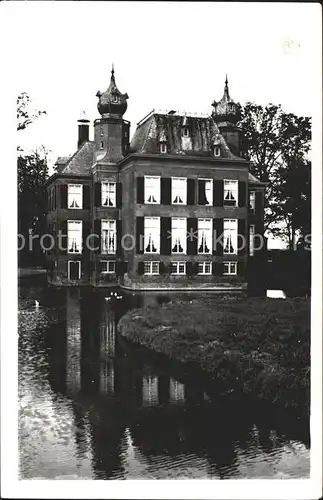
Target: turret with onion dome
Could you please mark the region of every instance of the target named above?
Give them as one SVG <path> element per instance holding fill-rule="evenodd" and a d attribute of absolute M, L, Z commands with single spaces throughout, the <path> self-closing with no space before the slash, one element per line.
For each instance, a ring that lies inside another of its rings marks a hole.
<path fill-rule="evenodd" d="M 228 80 L 226 75 L 226 77 L 223 98 L 219 102 L 213 101 L 212 105 L 214 109 L 212 115 L 214 119 L 217 123 L 230 122 L 228 123 L 236 124 L 240 120 L 241 114 L 240 110 L 240 106 L 234 102 L 231 98 L 229 93 Z"/>
<path fill-rule="evenodd" d="M 99 112 L 103 118 L 112 116 L 114 117 L 121 118 L 127 109 L 127 101 L 128 97 L 129 97 L 127 93 L 123 94 L 120 92 L 116 85 L 114 73 L 114 68 L 112 65 L 111 77 L 110 84 L 107 90 L 102 93 L 99 90 L 96 95 L 99 99 L 97 106 Z"/>

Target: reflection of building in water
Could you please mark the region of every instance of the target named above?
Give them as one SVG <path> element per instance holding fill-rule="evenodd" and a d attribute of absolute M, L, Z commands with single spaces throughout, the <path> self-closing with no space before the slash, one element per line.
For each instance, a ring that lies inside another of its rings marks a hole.
<path fill-rule="evenodd" d="M 106 305 L 103 310 L 99 329 L 100 331 L 100 359 L 101 357 L 100 366 L 100 392 L 113 394 L 115 385 L 114 376 L 114 363 L 113 359 L 115 355 L 115 337 L 116 329 L 115 327 L 116 323 L 114 310 L 108 305 Z"/>
<path fill-rule="evenodd" d="M 179 382 L 171 377 L 170 378 L 170 388 L 169 392 L 170 402 L 175 403 L 173 402 L 180 403 L 185 402 L 185 388 L 184 384 Z"/>
<path fill-rule="evenodd" d="M 101 352 L 113 358 L 115 355 L 115 312 L 110 306 L 106 306 L 103 311 L 102 317 L 100 325 L 100 348 Z"/>
<path fill-rule="evenodd" d="M 142 403 L 144 406 L 148 406 L 157 405 L 158 403 L 158 378 L 157 376 L 149 375 L 145 375 L 142 379 Z"/>
<path fill-rule="evenodd" d="M 66 352 L 67 350 L 66 359 L 66 380 L 67 394 L 74 395 L 80 391 L 81 373 L 81 369 L 80 365 L 81 359 L 81 328 L 80 305 L 80 289 L 69 289 L 65 292 L 67 293 L 66 312 L 66 333 L 67 339 Z"/>
<path fill-rule="evenodd" d="M 114 368 L 114 362 L 110 359 L 104 359 L 106 360 L 101 360 L 100 369 L 100 392 L 106 394 L 106 393 L 110 394 L 114 394 L 115 385 Z"/>

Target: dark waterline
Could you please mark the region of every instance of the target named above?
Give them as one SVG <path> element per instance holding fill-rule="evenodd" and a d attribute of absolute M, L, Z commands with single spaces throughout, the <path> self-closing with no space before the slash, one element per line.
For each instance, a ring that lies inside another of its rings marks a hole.
<path fill-rule="evenodd" d="M 47 288 L 41 280 L 25 279 L 20 282 L 19 297 L 19 424 L 20 478 L 73 479 L 148 479 L 297 478 L 309 476 L 309 441 L 307 425 L 279 418 L 275 411 L 271 412 L 227 398 L 213 398 L 198 381 L 194 383 L 191 375 L 158 360 L 138 347 L 126 345 L 118 340 L 115 324 L 128 308 L 141 306 L 142 302 L 169 300 L 167 295 L 134 295 L 112 290 L 124 298 L 110 298 L 111 291 Z M 39 308 L 35 306 L 35 299 L 40 302 Z"/>

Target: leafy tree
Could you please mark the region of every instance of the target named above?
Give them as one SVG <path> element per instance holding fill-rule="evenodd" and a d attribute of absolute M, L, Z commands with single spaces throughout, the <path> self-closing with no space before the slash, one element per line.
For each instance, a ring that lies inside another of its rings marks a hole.
<path fill-rule="evenodd" d="M 246 106 L 241 106 L 241 120 L 239 124 L 245 133 L 242 145 L 242 156 L 251 161 L 251 173 L 261 180 L 267 183 L 265 202 L 265 228 L 275 236 L 281 236 L 287 238 L 291 246 L 297 229 L 304 231 L 306 225 L 305 221 L 309 219 L 310 193 L 310 167 L 307 158 L 307 154 L 310 148 L 311 128 L 311 120 L 307 117 L 299 117 L 293 114 L 284 112 L 280 105 L 270 104 L 264 107 L 247 101 Z"/>
<path fill-rule="evenodd" d="M 43 146 L 27 154 L 18 146 L 17 168 L 18 178 L 18 232 L 23 235 L 27 244 L 21 256 L 28 254 L 28 239 L 30 233 L 41 235 L 44 233 L 46 224 L 45 216 L 46 212 L 45 183 L 48 177 L 47 155 L 48 151 Z M 25 130 L 33 121 L 47 112 L 32 109 L 30 97 L 25 93 L 23 93 L 17 97 L 17 131 Z M 38 252 L 40 250 L 38 245 Z"/>
<path fill-rule="evenodd" d="M 44 114 L 46 114 L 46 111 L 34 110 L 31 105 L 31 100 L 27 93 L 23 91 L 17 98 L 17 131 L 25 129 L 39 117 Z"/>
<path fill-rule="evenodd" d="M 36 150 L 25 156 L 18 156 L 18 191 L 19 213 L 19 230 L 24 234 L 28 234 L 29 229 L 39 233 L 43 227 L 43 221 L 45 217 L 45 192 L 44 185 L 48 177 L 47 156 L 47 151 L 42 147 L 40 150 Z"/>

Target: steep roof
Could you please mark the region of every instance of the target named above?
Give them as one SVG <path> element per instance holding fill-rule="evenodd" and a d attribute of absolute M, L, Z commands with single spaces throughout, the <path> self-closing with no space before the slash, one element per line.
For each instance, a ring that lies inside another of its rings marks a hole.
<path fill-rule="evenodd" d="M 80 147 L 69 159 L 65 167 L 60 172 L 64 174 L 77 175 L 91 175 L 91 168 L 93 164 L 94 158 L 94 141 L 85 141 Z"/>
<path fill-rule="evenodd" d="M 176 114 L 159 113 L 154 111 L 137 124 L 137 128 L 131 141 L 130 148 L 131 153 L 160 153 L 160 142 L 166 140 L 168 153 L 193 156 L 214 157 L 213 150 L 215 145 L 220 147 L 220 158 L 227 158 L 243 160 L 233 154 L 230 150 L 213 119 L 208 116 L 193 116 Z M 183 137 L 183 128 L 187 128 L 189 132 L 188 137 Z"/>

